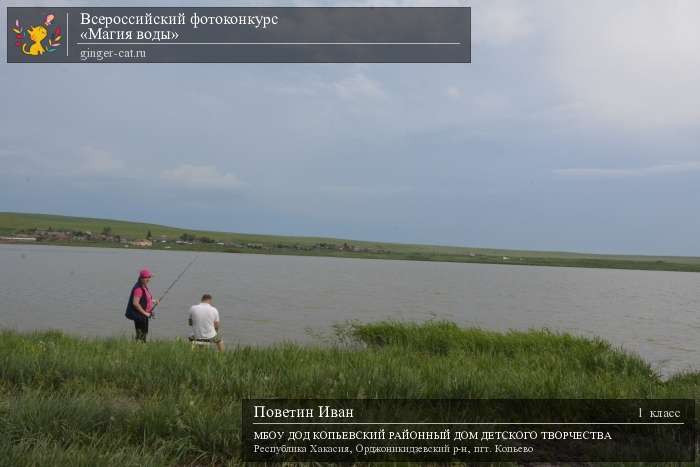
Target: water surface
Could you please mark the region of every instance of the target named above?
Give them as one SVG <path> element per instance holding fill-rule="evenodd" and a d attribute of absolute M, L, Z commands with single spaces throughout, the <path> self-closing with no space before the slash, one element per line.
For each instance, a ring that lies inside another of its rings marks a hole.
<path fill-rule="evenodd" d="M 639 354 L 665 375 L 685 369 L 700 369 L 700 301 L 698 297 L 700 275 L 692 273 L 517 266 L 308 257 L 199 253 L 196 261 L 163 302 L 151 327 L 152 338 L 170 338 L 187 335 L 187 310 L 204 293 L 211 293 L 220 312 L 227 343 L 266 344 L 282 341 L 313 342 L 312 334 L 327 332 L 333 324 L 351 320 L 367 322 L 385 319 L 421 321 L 433 318 L 447 319 L 465 325 L 497 330 L 543 328 L 586 336 L 598 336 Z M 123 317 L 125 305 L 139 269 L 149 267 L 156 275 L 150 285 L 156 296 L 164 291 L 196 254 L 185 252 L 23 245 L 0 245 L 0 326 L 19 330 L 56 329 L 83 336 L 132 335 L 132 324 Z"/>

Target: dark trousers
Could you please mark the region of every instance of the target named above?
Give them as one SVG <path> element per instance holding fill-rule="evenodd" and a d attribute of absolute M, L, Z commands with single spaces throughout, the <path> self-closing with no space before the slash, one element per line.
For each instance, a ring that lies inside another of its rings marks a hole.
<path fill-rule="evenodd" d="M 139 319 L 134 321 L 135 328 L 136 334 L 136 340 L 144 341 L 145 343 L 148 332 L 149 319 Z"/>

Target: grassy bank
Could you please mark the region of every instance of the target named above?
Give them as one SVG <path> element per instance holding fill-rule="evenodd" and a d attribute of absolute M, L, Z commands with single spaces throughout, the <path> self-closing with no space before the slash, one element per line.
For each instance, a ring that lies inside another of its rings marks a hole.
<path fill-rule="evenodd" d="M 639 256 L 627 255 L 609 255 L 478 248 L 374 242 L 335 238 L 282 236 L 189 230 L 159 225 L 104 219 L 82 218 L 40 214 L 10 213 L 0 213 L 0 236 L 27 233 L 36 229 L 43 230 L 89 232 L 98 234 L 109 228 L 110 234 L 133 239 L 144 239 L 149 232 L 155 241 L 152 249 L 158 249 L 239 253 L 339 257 L 448 262 L 595 268 L 700 272 L 700 258 L 694 257 Z M 70 246 L 124 247 L 118 243 L 97 240 L 85 241 L 54 241 L 47 243 Z M 184 234 L 197 239 L 206 238 L 210 243 L 195 242 L 190 244 L 178 244 L 174 242 Z M 165 236 L 170 240 L 163 244 L 157 240 Z"/>
<path fill-rule="evenodd" d="M 700 399 L 700 373 L 684 374 L 663 382 L 644 360 L 611 347 L 609 343 L 542 331 L 499 333 L 460 328 L 450 323 L 434 322 L 421 325 L 388 323 L 348 326 L 339 330 L 335 344 L 314 346 L 284 344 L 261 348 L 235 347 L 223 354 L 191 351 L 185 342 L 153 342 L 143 345 L 121 339 L 85 340 L 50 332 L 32 334 L 0 333 L 0 465 L 113 465 L 128 466 L 193 465 L 236 465 L 239 450 L 240 398 L 327 398 L 689 398 Z"/>

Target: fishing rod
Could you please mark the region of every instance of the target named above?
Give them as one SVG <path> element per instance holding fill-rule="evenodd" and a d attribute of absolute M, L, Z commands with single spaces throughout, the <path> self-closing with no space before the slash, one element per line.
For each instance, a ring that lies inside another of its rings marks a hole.
<path fill-rule="evenodd" d="M 157 302 L 152 309 L 151 314 L 151 318 L 155 320 L 155 309 L 169 292 L 182 277 L 190 267 L 196 260 L 198 256 L 195 256 L 187 265 L 183 270 L 163 293 L 160 297 Z"/>

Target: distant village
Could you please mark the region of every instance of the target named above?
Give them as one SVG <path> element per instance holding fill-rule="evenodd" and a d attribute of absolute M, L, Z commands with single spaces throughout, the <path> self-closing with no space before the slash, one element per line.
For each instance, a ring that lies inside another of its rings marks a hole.
<path fill-rule="evenodd" d="M 314 244 L 286 244 L 278 242 L 267 244 L 257 242 L 221 241 L 204 236 L 196 236 L 185 232 L 178 237 L 171 237 L 167 235 L 154 235 L 148 230 L 143 238 L 134 238 L 114 233 L 110 227 L 106 227 L 100 232 L 73 230 L 58 230 L 50 227 L 47 229 L 25 229 L 10 235 L 0 236 L 0 243 L 97 243 L 119 245 L 125 248 L 154 248 L 171 249 L 172 247 L 197 245 L 202 246 L 217 247 L 234 252 L 240 250 L 262 250 L 273 251 L 278 250 L 315 251 L 331 251 L 380 254 L 388 254 L 389 250 L 379 248 L 361 247 L 344 242 L 340 244 L 322 242 Z"/>

